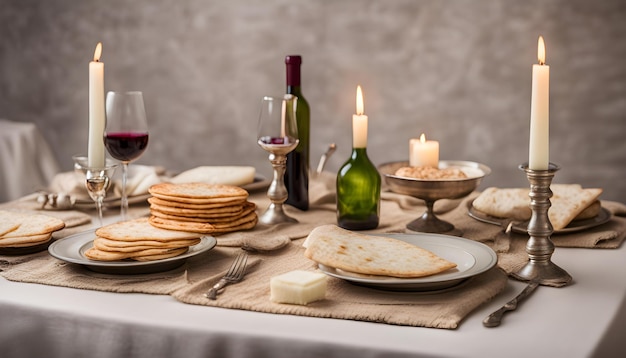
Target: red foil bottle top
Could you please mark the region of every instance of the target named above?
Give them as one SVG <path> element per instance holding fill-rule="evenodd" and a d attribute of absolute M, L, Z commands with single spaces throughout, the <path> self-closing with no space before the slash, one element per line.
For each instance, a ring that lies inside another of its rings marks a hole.
<path fill-rule="evenodd" d="M 286 82 L 287 86 L 300 86 L 300 66 L 302 62 L 302 59 L 300 55 L 289 55 L 285 57 L 286 71 Z"/>

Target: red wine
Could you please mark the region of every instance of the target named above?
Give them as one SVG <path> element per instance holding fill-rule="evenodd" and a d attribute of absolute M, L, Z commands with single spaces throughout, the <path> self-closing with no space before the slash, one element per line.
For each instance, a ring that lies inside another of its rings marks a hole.
<path fill-rule="evenodd" d="M 309 148 L 310 126 L 310 109 L 308 103 L 302 93 L 301 88 L 301 68 L 302 58 L 298 55 L 291 55 L 285 57 L 286 71 L 286 93 L 291 94 L 297 97 L 296 118 L 298 130 L 299 143 L 295 150 L 287 155 L 287 159 L 285 177 L 285 184 L 287 188 L 288 198 L 285 203 L 293 206 L 301 210 L 308 210 L 309 206 Z"/>
<path fill-rule="evenodd" d="M 277 137 L 266 136 L 259 138 L 258 143 L 263 149 L 269 152 L 276 154 L 286 154 L 294 149 L 298 144 L 298 139 L 291 137 L 287 136 L 283 137 Z"/>
<path fill-rule="evenodd" d="M 117 132 L 113 133 L 106 133 L 104 140 L 105 145 L 109 153 L 112 157 L 121 161 L 128 162 L 138 158 L 143 153 L 147 146 L 149 137 L 148 133 L 126 132 Z"/>

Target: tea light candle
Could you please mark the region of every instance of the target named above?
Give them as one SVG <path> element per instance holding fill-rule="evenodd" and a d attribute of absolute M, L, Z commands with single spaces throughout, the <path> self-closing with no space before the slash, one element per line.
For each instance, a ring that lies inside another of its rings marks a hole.
<path fill-rule="evenodd" d="M 356 114 L 353 115 L 353 148 L 367 148 L 368 117 L 369 116 L 364 115 L 364 105 L 362 91 L 361 87 L 357 85 L 356 104 Z"/>
<path fill-rule="evenodd" d="M 529 152 L 529 169 L 534 170 L 547 170 L 549 166 L 549 72 L 550 68 L 545 63 L 545 45 L 542 35 L 538 40 L 538 58 L 539 64 L 533 64 L 532 75 L 531 114 L 530 129 Z"/>
<path fill-rule="evenodd" d="M 438 168 L 439 154 L 439 142 L 431 140 L 427 141 L 424 134 L 422 133 L 419 140 L 417 139 L 410 139 L 409 165 L 414 167 L 419 166 L 424 166 Z"/>
<path fill-rule="evenodd" d="M 94 52 L 94 59 L 89 64 L 89 126 L 88 149 L 88 165 L 91 167 L 104 167 L 105 161 L 105 151 L 103 138 L 105 126 L 104 86 L 104 65 L 100 60 L 102 49 L 102 45 L 99 41 Z"/>

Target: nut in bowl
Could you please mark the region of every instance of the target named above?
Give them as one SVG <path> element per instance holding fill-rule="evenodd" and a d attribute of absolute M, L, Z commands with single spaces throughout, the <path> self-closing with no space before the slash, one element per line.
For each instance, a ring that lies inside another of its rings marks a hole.
<path fill-rule="evenodd" d="M 428 170 L 415 169 L 416 175 L 426 175 L 422 177 L 399 176 L 405 172 L 398 169 L 409 167 L 408 161 L 391 162 L 382 165 L 378 168 L 392 192 L 412 196 L 424 200 L 427 208 L 426 212 L 419 218 L 407 224 L 409 230 L 420 232 L 454 234 L 455 229 L 454 225 L 436 217 L 433 211 L 434 201 L 441 199 L 457 199 L 465 197 L 477 188 L 484 176 L 488 175 L 491 171 L 489 167 L 479 163 L 468 161 L 456 161 L 448 160 L 439 162 L 439 167 Z M 410 169 L 407 174 L 411 173 Z"/>

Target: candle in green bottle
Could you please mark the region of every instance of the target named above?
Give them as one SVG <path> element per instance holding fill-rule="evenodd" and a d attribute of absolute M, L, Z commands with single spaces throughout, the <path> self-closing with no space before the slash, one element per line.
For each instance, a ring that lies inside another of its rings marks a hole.
<path fill-rule="evenodd" d="M 338 172 L 336 185 L 337 193 L 337 214 L 338 226 L 351 230 L 364 230 L 376 228 L 379 223 L 381 179 L 377 169 L 368 158 L 366 149 L 367 145 L 368 118 L 364 113 L 364 106 L 361 86 L 357 86 L 356 113 L 353 117 L 353 149 L 350 157 Z"/>

